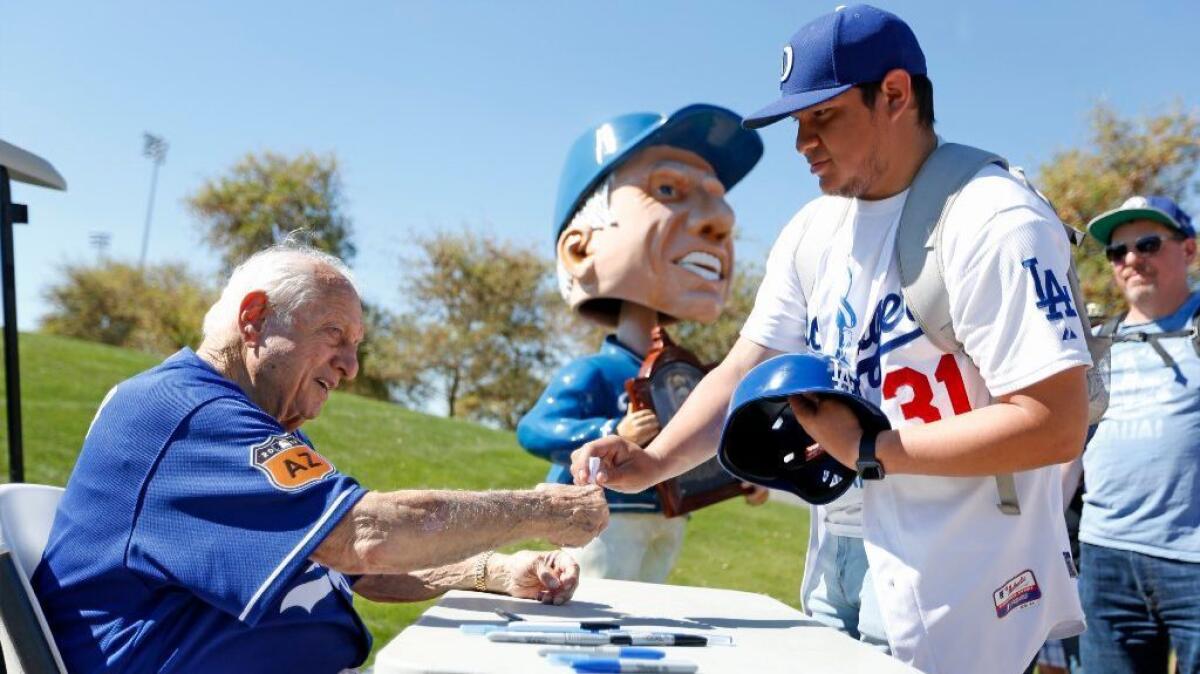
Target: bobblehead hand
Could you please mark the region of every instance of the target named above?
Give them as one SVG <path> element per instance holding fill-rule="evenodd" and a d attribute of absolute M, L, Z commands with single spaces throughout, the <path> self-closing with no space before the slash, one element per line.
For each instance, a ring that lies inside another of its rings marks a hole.
<path fill-rule="evenodd" d="M 635 411 L 631 410 L 618 424 L 616 430 L 619 436 L 635 444 L 643 447 L 659 433 L 660 426 L 655 412 L 649 408 Z"/>
<path fill-rule="evenodd" d="M 862 428 L 858 418 L 850 408 L 835 398 L 808 394 L 789 396 L 789 404 L 797 420 L 808 434 L 819 444 L 822 449 L 843 465 L 854 469 L 858 458 L 858 449 L 862 434 Z"/>
<path fill-rule="evenodd" d="M 521 551 L 508 555 L 495 555 L 489 562 L 489 568 L 488 590 L 518 598 L 534 599 L 547 604 L 561 605 L 570 599 L 577 586 L 579 577 L 579 566 L 573 557 L 561 550 L 547 552 Z"/>

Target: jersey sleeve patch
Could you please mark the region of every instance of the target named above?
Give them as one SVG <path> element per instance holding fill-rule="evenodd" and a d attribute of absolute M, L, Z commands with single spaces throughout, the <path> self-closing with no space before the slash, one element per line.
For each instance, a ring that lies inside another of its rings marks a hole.
<path fill-rule="evenodd" d="M 324 479 L 336 472 L 333 464 L 293 433 L 272 436 L 263 442 L 250 447 L 250 463 L 264 474 L 272 486 L 282 491 L 291 492 L 300 490 Z"/>

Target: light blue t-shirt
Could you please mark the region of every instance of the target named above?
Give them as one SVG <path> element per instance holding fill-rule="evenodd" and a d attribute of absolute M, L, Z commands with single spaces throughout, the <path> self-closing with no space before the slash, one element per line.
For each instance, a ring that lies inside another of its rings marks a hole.
<path fill-rule="evenodd" d="M 1174 368 L 1168 367 L 1149 342 L 1116 342 L 1111 352 L 1111 403 L 1083 457 L 1086 490 L 1079 539 L 1089 544 L 1189 562 L 1200 562 L 1200 360 L 1189 337 L 1167 337 L 1158 341 L 1177 363 Z M 1175 313 L 1154 322 L 1121 326 L 1117 334 L 1171 332 L 1189 327 L 1200 300 L 1197 292 Z"/>

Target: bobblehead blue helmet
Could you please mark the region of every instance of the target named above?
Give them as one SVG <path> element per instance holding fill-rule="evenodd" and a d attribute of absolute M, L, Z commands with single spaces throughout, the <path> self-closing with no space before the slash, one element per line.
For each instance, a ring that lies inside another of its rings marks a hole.
<path fill-rule="evenodd" d="M 758 133 L 741 128 L 742 118 L 731 110 L 708 104 L 691 104 L 668 116 L 646 112 L 624 114 L 612 118 L 585 132 L 570 147 L 560 180 L 554 215 L 555 241 L 571 218 L 596 187 L 625 160 L 641 149 L 654 145 L 664 145 L 694 152 L 710 164 L 727 191 L 752 169 L 763 153 L 763 145 Z"/>
<path fill-rule="evenodd" d="M 857 471 L 843 465 L 825 452 L 808 459 L 805 451 L 815 442 L 796 420 L 787 401 L 789 396 L 804 394 L 835 397 L 849 406 L 859 419 L 865 433 L 876 433 L 891 428 L 887 418 L 879 408 L 857 394 L 856 377 L 842 362 L 824 355 L 807 353 L 780 355 L 762 363 L 750 371 L 736 388 L 731 400 L 718 451 L 719 462 L 732 475 L 751 483 L 792 492 L 808 502 L 819 505 L 833 501 L 850 488 Z"/>

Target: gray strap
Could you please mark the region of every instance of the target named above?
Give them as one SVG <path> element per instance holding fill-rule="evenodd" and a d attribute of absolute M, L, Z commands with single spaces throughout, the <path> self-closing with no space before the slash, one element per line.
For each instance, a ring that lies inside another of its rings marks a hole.
<path fill-rule="evenodd" d="M 997 506 L 1002 513 L 1006 515 L 1019 515 L 1020 511 L 1019 500 L 1016 489 L 1014 475 L 1010 473 L 1005 474 L 999 474 L 995 476 L 995 481 L 999 497 L 999 501 Z"/>
<path fill-rule="evenodd" d="M 902 212 L 896 239 L 896 253 L 906 305 L 926 335 L 940 350 L 950 353 L 962 352 L 962 346 L 955 334 L 950 316 L 949 303 L 939 251 L 943 222 L 962 187 L 985 166 L 995 163 L 1007 169 L 1007 162 L 997 155 L 962 144 L 944 143 L 935 149 L 919 170 L 912 184 Z"/>
<path fill-rule="evenodd" d="M 810 222 L 801 234 L 797 243 L 797 258 L 795 268 L 806 307 L 810 301 L 815 284 L 817 267 L 822 253 L 828 246 L 831 241 L 811 241 L 811 233 L 816 229 L 821 229 Z M 829 234 L 830 239 L 844 224 L 853 200 L 846 198 L 844 206 L 836 224 Z"/>
<path fill-rule="evenodd" d="M 914 179 L 901 216 L 896 239 L 896 254 L 906 306 L 931 342 L 941 350 L 948 353 L 962 352 L 963 348 L 955 333 L 950 314 L 949 301 L 940 254 L 943 223 L 961 189 L 986 165 L 995 164 L 1007 169 L 1007 162 L 1000 156 L 969 146 L 944 142 L 928 157 Z M 1010 474 L 995 475 L 1000 511 L 1007 515 L 1018 515 L 1020 511 L 1014 476 Z"/>

